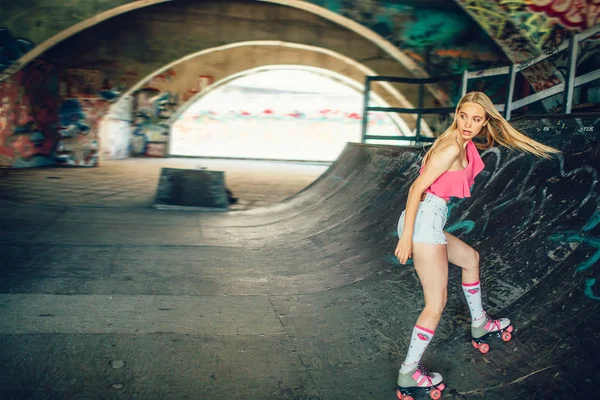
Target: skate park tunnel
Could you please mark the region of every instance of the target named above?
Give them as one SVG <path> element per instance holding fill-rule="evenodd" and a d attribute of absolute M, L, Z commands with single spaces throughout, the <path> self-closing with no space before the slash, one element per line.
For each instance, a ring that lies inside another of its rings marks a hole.
<path fill-rule="evenodd" d="M 425 149 L 350 143 L 321 177 L 284 202 L 246 212 L 223 213 L 165 212 L 147 207 L 78 206 L 70 197 L 58 194 L 52 205 L 32 201 L 32 196 L 10 197 L 28 183 L 4 178 L 30 172 L 17 168 L 40 166 L 98 166 L 96 155 L 106 148 L 111 158 L 129 157 L 131 106 L 119 102 L 137 83 L 175 85 L 184 65 L 193 66 L 194 84 L 176 93 L 190 96 L 238 73 L 271 65 L 297 65 L 326 69 L 360 82 L 365 75 L 428 77 L 528 62 L 536 55 L 553 51 L 570 32 L 581 32 L 597 22 L 591 8 L 561 9 L 567 2 L 363 1 L 129 1 L 52 3 L 36 0 L 24 3 L 4 1 L 0 55 L 0 165 L 10 169 L 0 171 L 0 366 L 0 397 L 268 399 L 393 399 L 398 366 L 408 345 L 409 333 L 424 303 L 414 268 L 401 266 L 392 255 L 397 239 L 396 224 Z M 449 302 L 424 362 L 444 374 L 450 396 L 462 399 L 567 399 L 592 397 L 600 374 L 597 358 L 600 327 L 598 141 L 598 114 L 534 115 L 531 108 L 513 122 L 522 132 L 563 152 L 549 161 L 495 147 L 482 153 L 486 168 L 476 180 L 472 198 L 450 203 L 447 230 L 479 250 L 486 307 L 492 315 L 510 317 L 516 328 L 512 342 L 492 341 L 490 354 L 482 355 L 469 345 L 468 310 L 461 293 L 459 270 L 450 265 Z M 567 58 L 560 56 L 526 70 L 517 87 L 524 96 L 560 82 Z M 384 88 L 377 92 L 389 105 L 418 106 L 418 89 L 394 85 L 395 95 Z M 422 105 L 426 107 L 453 103 L 457 87 L 426 87 Z M 585 71 L 597 64 L 597 39 L 583 42 L 576 68 Z M 599 89 L 593 82 L 574 96 L 580 111 L 594 110 Z M 68 169 L 64 174 L 89 174 L 80 179 L 113 187 L 101 165 L 96 169 Z M 485 82 L 492 97 L 501 99 L 508 95 L 503 81 Z M 556 112 L 563 98 L 561 93 L 539 107 Z M 54 187 L 58 172 L 40 178 L 43 186 Z M 114 125 L 102 139 L 108 119 L 124 121 L 122 130 Z M 117 174 L 115 181 L 130 180 L 132 193 L 136 178 Z M 204 58 L 199 69 L 192 59 L 201 51 Z M 82 190 L 72 196 L 86 197 L 91 190 Z"/>

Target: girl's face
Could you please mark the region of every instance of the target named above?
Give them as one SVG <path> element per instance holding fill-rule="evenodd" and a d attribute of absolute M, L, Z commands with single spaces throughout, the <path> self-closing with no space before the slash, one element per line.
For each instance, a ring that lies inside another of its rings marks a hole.
<path fill-rule="evenodd" d="M 487 122 L 486 112 L 482 106 L 476 103 L 467 102 L 460 107 L 457 118 L 457 124 L 459 133 L 465 141 L 470 140 L 478 135 Z"/>

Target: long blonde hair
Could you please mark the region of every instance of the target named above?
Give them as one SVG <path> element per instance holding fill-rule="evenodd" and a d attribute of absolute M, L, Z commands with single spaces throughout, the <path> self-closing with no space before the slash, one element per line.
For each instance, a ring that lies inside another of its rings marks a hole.
<path fill-rule="evenodd" d="M 527 152 L 539 157 L 550 159 L 552 154 L 561 152 L 558 149 L 542 144 L 517 131 L 497 110 L 488 96 L 482 92 L 472 91 L 463 96 L 457 105 L 453 123 L 440 135 L 426 154 L 423 162 L 424 164 L 434 150 L 440 139 L 450 134 L 458 128 L 457 120 L 460 108 L 466 103 L 476 103 L 483 107 L 486 113 L 487 123 L 476 137 L 485 137 L 485 141 L 481 143 L 474 141 L 474 143 L 479 150 L 486 150 L 492 147 L 496 141 L 501 145 L 512 150 L 519 150 Z"/>

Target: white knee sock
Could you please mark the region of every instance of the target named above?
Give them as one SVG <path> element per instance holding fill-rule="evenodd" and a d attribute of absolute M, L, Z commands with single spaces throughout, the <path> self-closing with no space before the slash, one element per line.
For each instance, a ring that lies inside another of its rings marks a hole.
<path fill-rule="evenodd" d="M 425 350 L 432 339 L 435 332 L 427 328 L 416 325 L 413 330 L 409 347 L 406 357 L 399 372 L 404 373 L 410 372 L 421 359 Z"/>
<path fill-rule="evenodd" d="M 482 304 L 481 288 L 480 281 L 471 284 L 467 284 L 463 283 L 462 286 L 470 311 L 473 323 L 480 322 L 485 315 Z"/>

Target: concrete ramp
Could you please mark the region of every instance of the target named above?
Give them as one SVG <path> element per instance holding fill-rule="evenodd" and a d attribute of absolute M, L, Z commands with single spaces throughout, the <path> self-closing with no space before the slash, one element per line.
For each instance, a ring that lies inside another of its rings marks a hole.
<path fill-rule="evenodd" d="M 600 286 L 598 264 L 600 256 L 600 212 L 598 190 L 598 135 L 600 128 L 597 117 L 579 118 L 564 117 L 523 119 L 514 123 L 516 127 L 538 140 L 561 149 L 563 153 L 551 162 L 497 148 L 482 153 L 486 168 L 476 181 L 472 198 L 452 201 L 447 229 L 480 251 L 485 303 L 492 314 L 511 317 L 517 329 L 511 344 L 492 343 L 492 353 L 482 356 L 468 344 L 468 312 L 460 291 L 460 273 L 458 268 L 451 268 L 449 304 L 436 338 L 426 356 L 429 365 L 445 373 L 449 384 L 472 397 L 524 399 L 543 398 L 585 398 L 599 376 L 597 356 L 600 327 Z M 325 299 L 320 307 L 327 308 L 338 293 L 353 292 L 346 302 L 361 302 L 360 292 L 371 304 L 376 293 L 386 292 L 389 296 L 378 299 L 377 311 L 354 310 L 370 322 L 363 328 L 374 336 L 365 338 L 345 323 L 340 326 L 344 332 L 330 333 L 333 348 L 344 342 L 358 349 L 339 349 L 351 353 L 364 346 L 359 340 L 374 341 L 379 351 L 368 356 L 383 362 L 387 358 L 380 352 L 388 345 L 397 365 L 406 346 L 409 331 L 422 305 L 421 292 L 411 267 L 400 266 L 392 255 L 396 240 L 395 225 L 405 201 L 409 185 L 416 177 L 423 152 L 396 148 L 349 145 L 336 163 L 311 187 L 279 206 L 232 217 L 230 227 L 219 224 L 218 230 L 235 238 L 236 244 L 261 248 L 267 254 L 282 246 L 294 246 L 289 273 L 294 276 L 292 293 L 305 293 L 341 288 Z M 365 354 L 355 354 L 355 358 L 336 361 L 359 365 Z M 360 316 L 346 310 L 345 317 L 355 321 Z"/>
<path fill-rule="evenodd" d="M 412 266 L 401 266 L 393 256 L 396 223 L 424 152 L 392 147 L 349 144 L 338 160 L 313 185 L 277 206 L 226 214 L 168 211 L 31 207 L 5 202 L 3 206 L 0 255 L 0 327 L 1 397 L 95 397 L 111 398 L 276 399 L 394 399 L 394 383 L 413 325 L 423 305 L 421 290 Z M 600 349 L 600 287 L 598 261 L 600 257 L 599 164 L 598 117 L 527 118 L 514 123 L 522 131 L 564 152 L 552 162 L 497 148 L 482 153 L 486 168 L 477 178 L 472 198 L 451 202 L 447 229 L 480 251 L 485 304 L 492 315 L 511 317 L 516 328 L 512 342 L 491 341 L 491 353 L 482 356 L 469 342 L 469 314 L 460 289 L 460 270 L 451 265 L 448 306 L 424 361 L 432 369 L 443 373 L 449 386 L 445 399 L 559 399 L 592 398 L 600 375 L 597 354 Z M 46 229 L 35 230 L 36 221 L 45 221 Z"/>

